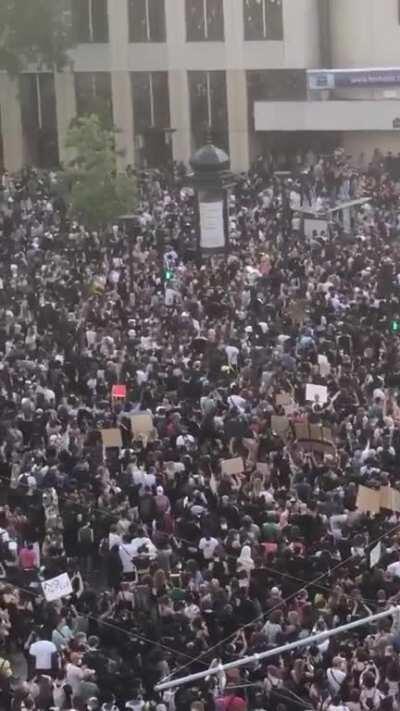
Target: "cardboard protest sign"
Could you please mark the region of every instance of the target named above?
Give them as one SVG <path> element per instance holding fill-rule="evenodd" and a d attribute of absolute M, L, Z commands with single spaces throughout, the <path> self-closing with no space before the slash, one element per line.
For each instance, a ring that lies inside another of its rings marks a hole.
<path fill-rule="evenodd" d="M 328 390 L 326 386 L 311 384 L 306 384 L 306 401 L 310 401 L 319 405 L 323 405 L 327 403 L 328 399 Z"/>
<path fill-rule="evenodd" d="M 335 446 L 331 430 L 320 425 L 311 425 L 306 422 L 304 423 L 295 423 L 295 435 L 299 445 L 307 451 L 311 451 L 318 452 L 322 454 L 335 454 Z"/>
<path fill-rule="evenodd" d="M 380 492 L 380 504 L 381 508 L 385 508 L 391 510 L 395 512 L 400 512 L 400 492 L 396 489 L 389 486 L 381 487 Z"/>
<path fill-rule="evenodd" d="M 299 441 L 308 440 L 310 439 L 309 432 L 309 427 L 308 422 L 300 422 L 295 424 L 295 431 L 296 439 Z"/>
<path fill-rule="evenodd" d="M 42 583 L 42 588 L 46 601 L 51 602 L 67 596 L 73 593 L 71 582 L 68 573 L 64 573 L 60 575 L 51 579 L 47 580 Z"/>
<path fill-rule="evenodd" d="M 143 435 L 148 436 L 152 433 L 154 428 L 152 415 L 147 413 L 139 413 L 141 414 L 132 415 L 130 419 L 131 419 L 131 423 L 132 431 L 134 435 Z"/>
<path fill-rule="evenodd" d="M 286 392 L 282 392 L 277 394 L 275 398 L 275 402 L 277 406 L 282 406 L 286 416 L 290 416 L 295 412 L 296 408 L 296 404 L 291 394 Z"/>
<path fill-rule="evenodd" d="M 356 506 L 360 511 L 374 513 L 380 513 L 380 507 L 381 498 L 380 491 L 373 489 L 360 485 L 358 491 L 356 503 Z"/>
<path fill-rule="evenodd" d="M 284 440 L 288 438 L 290 431 L 290 424 L 289 419 L 285 416 L 281 416 L 271 415 L 271 429 L 279 436 Z"/>
<path fill-rule="evenodd" d="M 112 398 L 115 399 L 125 399 L 127 394 L 127 390 L 126 385 L 113 385 L 112 390 Z"/>
<path fill-rule="evenodd" d="M 103 445 L 106 448 L 112 448 L 116 447 L 118 448 L 122 448 L 122 438 L 121 433 L 119 428 L 112 428 L 108 429 L 102 429 L 101 433 Z"/>
<path fill-rule="evenodd" d="M 370 551 L 370 568 L 372 568 L 379 563 L 382 553 L 382 546 L 380 540 L 375 547 Z"/>
<path fill-rule="evenodd" d="M 221 464 L 221 468 L 222 474 L 235 475 L 239 475 L 244 472 L 244 468 L 243 461 L 241 457 L 237 457 L 229 459 L 225 460 L 222 460 Z"/>

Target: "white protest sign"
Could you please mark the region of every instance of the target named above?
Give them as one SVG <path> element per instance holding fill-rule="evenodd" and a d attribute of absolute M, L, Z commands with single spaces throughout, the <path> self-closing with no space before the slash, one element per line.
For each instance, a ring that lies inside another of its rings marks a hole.
<path fill-rule="evenodd" d="M 381 542 L 378 542 L 376 546 L 370 551 L 370 568 L 373 568 L 379 561 L 381 557 L 382 551 L 382 549 Z"/>
<path fill-rule="evenodd" d="M 66 572 L 56 577 L 42 582 L 42 588 L 45 598 L 49 602 L 54 601 L 72 594 L 73 590 L 69 576 Z"/>
<path fill-rule="evenodd" d="M 306 401 L 310 401 L 319 405 L 323 405 L 327 403 L 328 399 L 328 390 L 326 386 L 311 384 L 306 384 Z"/>
<path fill-rule="evenodd" d="M 331 370 L 331 367 L 327 358 L 326 355 L 320 354 L 319 353 L 318 358 L 319 369 L 321 376 L 322 377 L 326 377 L 330 374 Z"/>

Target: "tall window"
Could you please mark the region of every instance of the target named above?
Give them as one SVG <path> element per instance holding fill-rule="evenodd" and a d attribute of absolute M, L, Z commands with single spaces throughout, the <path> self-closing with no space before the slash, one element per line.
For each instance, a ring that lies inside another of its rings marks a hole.
<path fill-rule="evenodd" d="M 141 134 L 153 128 L 167 129 L 170 125 L 170 114 L 168 80 L 168 72 L 131 72 L 131 78 L 134 116 L 135 134 Z"/>
<path fill-rule="evenodd" d="M 193 148 L 197 150 L 205 141 L 210 131 L 213 142 L 225 150 L 229 150 L 226 76 L 224 71 L 188 71 L 190 102 L 192 138 Z"/>
<path fill-rule="evenodd" d="M 75 87 L 77 107 L 77 114 L 80 116 L 94 113 L 99 115 L 108 125 L 112 125 L 113 115 L 111 87 L 111 81 L 110 74 L 106 72 L 79 72 L 75 74 Z"/>
<path fill-rule="evenodd" d="M 139 42 L 166 42 L 166 36 L 165 7 L 164 0 L 128 0 L 129 4 L 129 32 L 130 42 L 134 43 Z"/>
<path fill-rule="evenodd" d="M 21 74 L 19 78 L 19 88 L 22 126 L 24 141 L 25 160 L 40 167 L 48 167 L 58 165 L 57 118 L 54 75 L 46 73 L 38 73 L 36 74 Z"/>
<path fill-rule="evenodd" d="M 170 125 L 170 116 L 168 72 L 132 72 L 131 77 L 134 123 L 136 154 L 136 160 L 142 167 L 157 167 L 169 165 L 172 160 L 172 151 Z"/>
<path fill-rule="evenodd" d="M 107 43 L 109 39 L 107 0 L 72 0 L 72 11 L 74 34 L 78 43 Z"/>
<path fill-rule="evenodd" d="M 187 41 L 191 42 L 204 41 L 224 41 L 224 23 L 223 0 L 186 0 L 186 25 Z"/>
<path fill-rule="evenodd" d="M 279 40 L 283 40 L 283 11 L 282 4 L 283 0 L 243 0 L 245 41 Z"/>

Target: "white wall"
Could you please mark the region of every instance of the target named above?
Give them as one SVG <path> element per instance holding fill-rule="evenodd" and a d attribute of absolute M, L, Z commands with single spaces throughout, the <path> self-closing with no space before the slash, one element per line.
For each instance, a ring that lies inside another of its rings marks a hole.
<path fill-rule="evenodd" d="M 400 31 L 398 7 L 398 0 L 330 0 L 332 52 L 334 67 L 400 66 Z"/>
<path fill-rule="evenodd" d="M 255 102 L 255 131 L 262 131 L 381 131 L 389 131 L 393 129 L 393 121 L 400 116 L 400 101 L 392 101 L 354 101 L 260 102 Z"/>

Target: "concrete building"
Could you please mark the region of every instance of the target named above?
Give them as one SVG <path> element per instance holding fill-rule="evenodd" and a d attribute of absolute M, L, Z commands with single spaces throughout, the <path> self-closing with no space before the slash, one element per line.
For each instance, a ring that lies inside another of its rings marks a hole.
<path fill-rule="evenodd" d="M 400 69 L 389 72 L 386 68 L 400 67 L 400 10 L 398 0 L 70 0 L 76 43 L 70 67 L 59 73 L 27 71 L 16 80 L 0 73 L 1 158 L 11 172 L 28 163 L 49 167 L 69 158 L 64 144 L 68 126 L 75 116 L 94 111 L 103 113 L 118 129 L 117 139 L 122 165 L 155 166 L 174 160 L 187 162 L 192 152 L 203 142 L 209 125 L 216 143 L 229 150 L 233 170 L 245 170 L 257 155 L 271 151 L 296 151 L 308 146 L 323 152 L 342 144 L 354 157 L 362 152 L 370 155 L 375 147 L 400 151 Z M 382 67 L 380 74 L 366 73 L 341 74 L 306 71 L 331 68 L 340 69 Z"/>

